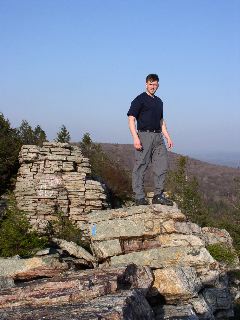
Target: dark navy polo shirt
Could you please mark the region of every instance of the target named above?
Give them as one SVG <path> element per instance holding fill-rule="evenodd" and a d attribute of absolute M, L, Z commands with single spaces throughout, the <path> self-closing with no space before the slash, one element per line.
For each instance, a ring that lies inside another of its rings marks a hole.
<path fill-rule="evenodd" d="M 163 104 L 162 100 L 158 97 L 156 96 L 152 97 L 145 92 L 143 92 L 143 93 L 137 96 L 131 103 L 130 109 L 129 110 L 127 114 L 129 116 L 134 116 L 137 120 L 137 129 L 140 130 L 161 130 L 160 121 L 163 117 Z"/>

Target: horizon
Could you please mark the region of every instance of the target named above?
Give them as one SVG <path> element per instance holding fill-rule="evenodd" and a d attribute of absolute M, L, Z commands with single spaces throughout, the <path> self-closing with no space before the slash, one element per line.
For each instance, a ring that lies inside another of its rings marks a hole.
<path fill-rule="evenodd" d="M 19 127 L 22 120 L 26 119 L 33 128 L 39 124 L 51 141 L 55 137 L 62 124 L 66 125 L 73 141 L 80 141 L 84 133 L 89 132 L 93 141 L 132 144 L 132 139 L 128 127 L 126 115 L 132 100 L 145 89 L 145 76 L 150 73 L 158 73 L 160 80 L 160 87 L 156 94 L 164 101 L 164 117 L 174 144 L 173 152 L 182 154 L 221 153 L 233 153 L 240 149 L 239 139 L 240 133 L 240 2 L 236 0 L 221 0 L 214 2 L 207 0 L 193 2 L 189 0 L 155 1 L 150 4 L 144 0 L 128 2 L 124 0 L 120 2 L 104 1 L 104 6 L 96 0 L 87 2 L 74 0 L 70 1 L 62 0 L 34 2 L 29 0 L 17 1 L 2 0 L 0 4 L 0 32 L 2 47 L 0 54 L 0 87 L 1 111 L 14 127 Z"/>
<path fill-rule="evenodd" d="M 183 152 L 177 152 L 174 150 L 167 150 L 173 153 L 178 154 L 189 157 L 193 159 L 194 159 L 212 164 L 234 168 L 240 168 L 240 151 L 214 151 L 211 152 L 207 151 L 202 151 L 201 153 L 197 152 L 192 152 L 190 151 L 185 153 Z M 113 142 L 99 141 L 93 141 L 92 139 L 93 143 L 100 144 L 131 145 L 133 146 L 133 143 L 130 142 L 126 143 Z M 51 139 L 46 138 L 48 142 L 55 142 L 54 139 L 56 138 L 57 134 L 57 132 L 55 138 Z M 77 141 L 70 140 L 69 143 L 80 143 L 81 139 Z M 90 135 L 90 136 L 92 140 L 91 133 Z M 88 133 L 90 132 L 85 132 Z"/>
<path fill-rule="evenodd" d="M 178 153 L 172 150 L 168 150 L 173 153 L 178 154 L 192 158 L 198 160 L 202 162 L 206 162 L 210 164 L 213 164 L 221 166 L 225 166 L 239 169 L 240 167 L 240 151 L 238 152 L 218 152 L 208 153 L 210 152 L 199 154 L 201 153 L 185 153 L 187 154 L 182 153 Z M 119 143 L 99 142 L 94 141 L 94 143 L 105 144 L 121 144 Z M 125 145 L 134 145 L 130 143 L 125 143 L 127 144 L 122 144 Z M 75 143 L 79 143 L 77 142 L 72 142 Z"/>

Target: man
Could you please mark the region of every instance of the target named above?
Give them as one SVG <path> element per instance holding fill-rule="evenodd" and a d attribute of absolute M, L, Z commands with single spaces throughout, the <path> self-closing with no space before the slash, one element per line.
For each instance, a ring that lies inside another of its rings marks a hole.
<path fill-rule="evenodd" d="M 165 177 L 166 177 L 168 165 L 167 151 L 163 137 L 166 137 L 168 149 L 172 148 L 173 144 L 167 130 L 166 124 L 163 118 L 163 103 L 161 99 L 154 95 L 159 86 L 159 79 L 157 74 L 149 74 L 146 78 L 146 92 L 144 92 L 139 95 L 132 101 L 131 106 L 127 114 L 128 115 L 129 127 L 134 140 L 135 156 L 135 163 L 132 175 L 132 185 L 135 195 L 136 205 L 147 205 L 148 201 L 145 199 L 144 186 L 144 174 L 150 162 L 152 163 L 154 178 L 154 187 L 155 185 L 154 196 L 151 203 L 155 204 L 173 205 L 173 202 L 165 197 L 163 193 Z M 137 119 L 137 132 L 135 125 Z"/>

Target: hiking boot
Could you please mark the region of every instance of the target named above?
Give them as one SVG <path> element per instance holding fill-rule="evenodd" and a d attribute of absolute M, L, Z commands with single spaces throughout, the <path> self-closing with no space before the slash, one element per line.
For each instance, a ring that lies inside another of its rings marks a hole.
<path fill-rule="evenodd" d="M 140 198 L 142 199 L 137 199 L 135 200 L 135 204 L 136 206 L 141 205 L 148 205 L 149 204 L 147 200 L 144 198 Z"/>
<path fill-rule="evenodd" d="M 173 206 L 173 201 L 165 197 L 163 193 L 155 195 L 154 196 L 152 200 L 152 204 L 158 204 L 170 206 Z"/>

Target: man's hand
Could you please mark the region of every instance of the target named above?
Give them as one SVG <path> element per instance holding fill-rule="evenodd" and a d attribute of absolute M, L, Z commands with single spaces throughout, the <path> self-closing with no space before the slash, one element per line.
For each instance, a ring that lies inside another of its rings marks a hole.
<path fill-rule="evenodd" d="M 128 117 L 129 121 L 129 126 L 131 133 L 133 137 L 134 142 L 134 146 L 136 150 L 142 150 L 142 147 L 141 142 L 138 135 L 136 130 L 135 123 L 136 120 L 134 116 L 130 116 Z"/>
<path fill-rule="evenodd" d="M 142 146 L 139 138 L 137 136 L 134 140 L 134 146 L 136 150 L 142 150 Z"/>
<path fill-rule="evenodd" d="M 161 119 L 160 124 L 161 124 L 162 132 L 167 141 L 168 150 L 169 148 L 170 150 L 173 146 L 173 143 L 168 133 L 165 121 L 163 120 L 165 119 Z"/>
<path fill-rule="evenodd" d="M 167 139 L 167 143 L 168 149 L 171 149 L 173 147 L 173 143 L 170 137 L 168 138 Z"/>

